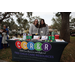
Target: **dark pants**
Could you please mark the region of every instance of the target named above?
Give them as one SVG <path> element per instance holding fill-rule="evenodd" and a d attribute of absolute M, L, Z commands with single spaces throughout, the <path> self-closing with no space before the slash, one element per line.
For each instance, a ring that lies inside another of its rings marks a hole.
<path fill-rule="evenodd" d="M 3 44 L 3 48 L 7 48 L 7 44 Z"/>

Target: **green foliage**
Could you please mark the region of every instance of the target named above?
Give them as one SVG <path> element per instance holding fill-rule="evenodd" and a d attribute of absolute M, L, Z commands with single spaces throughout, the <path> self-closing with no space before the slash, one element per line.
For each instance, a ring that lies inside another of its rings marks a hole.
<path fill-rule="evenodd" d="M 16 29 L 17 31 L 18 27 L 18 26 L 13 19 L 12 17 L 11 21 L 7 20 L 4 22 L 3 21 L 1 26 L 3 30 L 3 25 L 7 25 L 8 26 L 10 30 Z"/>
<path fill-rule="evenodd" d="M 74 23 L 75 22 L 75 18 L 71 19 L 71 22 Z"/>
<path fill-rule="evenodd" d="M 18 28 L 23 29 L 21 28 L 28 29 L 29 28 L 29 24 L 28 20 L 24 18 L 24 13 L 20 12 L 0 12 L 0 19 L 1 29 L 3 29 L 3 25 L 5 25 L 9 26 L 10 31 L 11 30 L 15 29 L 18 30 Z M 32 15 L 32 12 L 25 12 L 27 13 L 27 17 L 29 17 L 29 19 Z M 15 21 L 12 16 L 15 16 L 16 18 L 17 23 L 16 25 Z M 18 25 L 19 25 L 19 26 L 18 27 Z"/>
<path fill-rule="evenodd" d="M 58 17 L 62 15 L 60 14 L 62 13 L 58 12 L 55 14 L 57 18 Z"/>
<path fill-rule="evenodd" d="M 60 31 L 61 25 L 61 16 L 54 18 L 52 18 L 52 23 L 53 21 L 52 28 L 54 29 L 58 29 L 56 30 Z"/>
<path fill-rule="evenodd" d="M 26 29 L 26 26 L 30 26 L 28 24 L 28 20 L 23 18 L 23 14 L 21 12 L 18 16 L 17 14 L 17 21 L 20 28 L 21 29 L 22 28 Z"/>
<path fill-rule="evenodd" d="M 52 28 L 54 29 L 58 29 L 56 30 L 60 31 L 62 20 L 61 22 L 62 19 L 61 14 L 62 13 L 58 12 L 55 14 L 55 18 L 52 18 L 52 23 L 53 21 Z M 69 20 L 71 20 L 71 18 L 73 17 L 69 16 Z"/>
<path fill-rule="evenodd" d="M 27 12 L 27 17 L 30 18 L 31 17 L 33 13 L 31 12 Z"/>

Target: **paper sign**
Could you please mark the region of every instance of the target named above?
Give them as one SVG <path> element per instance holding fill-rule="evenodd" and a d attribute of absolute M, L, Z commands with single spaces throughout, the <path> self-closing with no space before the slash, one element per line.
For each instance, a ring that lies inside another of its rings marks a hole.
<path fill-rule="evenodd" d="M 27 39 L 26 38 L 26 33 L 23 33 L 23 40 Z"/>
<path fill-rule="evenodd" d="M 34 36 L 33 40 L 34 39 L 39 39 L 41 37 L 39 36 Z"/>
<path fill-rule="evenodd" d="M 41 40 L 42 39 L 43 40 L 47 40 L 48 38 L 48 36 L 42 36 Z"/>

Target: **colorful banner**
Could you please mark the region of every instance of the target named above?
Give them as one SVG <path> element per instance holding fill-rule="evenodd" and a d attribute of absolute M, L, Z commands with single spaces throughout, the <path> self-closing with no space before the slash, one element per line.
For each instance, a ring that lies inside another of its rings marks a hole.
<path fill-rule="evenodd" d="M 31 62 L 56 62 L 60 61 L 61 55 L 64 49 L 68 43 L 66 42 L 47 42 L 49 41 L 44 42 L 40 41 L 41 42 L 37 41 L 27 41 L 23 40 L 25 41 L 20 40 L 22 41 L 18 40 L 7 40 L 10 46 L 12 54 L 12 61 L 16 61 Z"/>
<path fill-rule="evenodd" d="M 34 43 L 35 42 L 29 42 L 21 41 L 23 42 L 17 41 L 16 40 L 15 44 L 18 49 L 22 49 L 27 50 L 27 49 L 32 50 L 41 51 L 42 50 L 46 52 L 51 50 L 52 47 L 50 43 L 46 43 L 48 42 L 41 44 L 43 43 L 38 42 Z"/>

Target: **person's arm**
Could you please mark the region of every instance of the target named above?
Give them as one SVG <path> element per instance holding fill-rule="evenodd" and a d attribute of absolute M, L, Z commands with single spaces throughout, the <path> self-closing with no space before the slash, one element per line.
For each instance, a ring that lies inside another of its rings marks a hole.
<path fill-rule="evenodd" d="M 6 34 L 8 31 L 8 29 L 6 29 Z"/>
<path fill-rule="evenodd" d="M 32 34 L 33 28 L 32 24 L 29 29 L 29 33 Z"/>
<path fill-rule="evenodd" d="M 7 32 L 8 31 L 4 32 L 7 33 Z"/>
<path fill-rule="evenodd" d="M 46 26 L 46 36 L 48 36 L 49 32 L 49 28 L 47 24 Z"/>

